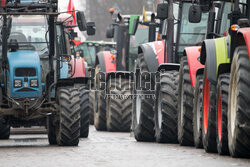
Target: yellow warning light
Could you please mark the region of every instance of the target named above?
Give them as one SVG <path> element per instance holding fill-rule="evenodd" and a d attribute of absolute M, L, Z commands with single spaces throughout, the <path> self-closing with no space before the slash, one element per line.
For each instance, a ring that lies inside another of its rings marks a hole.
<path fill-rule="evenodd" d="M 65 58 L 68 62 L 70 60 L 69 56 L 66 56 Z"/>
<path fill-rule="evenodd" d="M 238 31 L 240 27 L 236 24 L 235 24 L 231 26 L 231 30 L 234 31 Z"/>
<path fill-rule="evenodd" d="M 115 8 L 110 8 L 109 11 L 112 15 L 113 14 L 115 10 L 113 9 Z"/>
<path fill-rule="evenodd" d="M 201 52 L 201 48 L 199 48 L 198 51 Z"/>
<path fill-rule="evenodd" d="M 156 39 L 161 40 L 162 39 L 161 36 L 161 34 L 158 34 L 158 38 Z"/>

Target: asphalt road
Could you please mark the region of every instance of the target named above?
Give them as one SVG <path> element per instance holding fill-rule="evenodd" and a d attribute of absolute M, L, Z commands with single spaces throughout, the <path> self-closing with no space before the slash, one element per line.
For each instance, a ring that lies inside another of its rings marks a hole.
<path fill-rule="evenodd" d="M 197 149 L 190 147 L 180 147 L 179 145 L 136 142 L 134 138 L 128 133 L 120 133 L 98 132 L 91 125 L 89 138 L 81 140 L 78 147 L 61 147 L 48 145 L 47 136 L 43 134 L 35 134 L 31 135 L 29 134 L 21 135 L 13 134 L 9 140 L 0 141 L 0 167 L 7 167 L 11 166 L 22 167 L 58 167 L 91 167 L 93 166 L 108 167 L 112 166 L 117 167 L 165 167 L 177 166 L 212 167 L 223 166 L 227 167 L 234 166 L 239 166 L 250 167 L 250 159 L 237 159 L 226 156 L 220 156 L 216 154 L 210 154 L 206 153 L 201 149 Z"/>

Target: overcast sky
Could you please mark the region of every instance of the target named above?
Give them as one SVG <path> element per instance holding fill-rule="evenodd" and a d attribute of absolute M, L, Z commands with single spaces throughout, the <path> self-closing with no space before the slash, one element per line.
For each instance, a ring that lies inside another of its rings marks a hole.
<path fill-rule="evenodd" d="M 66 11 L 68 6 L 69 0 L 58 0 L 59 2 L 59 11 Z M 74 4 L 76 10 L 84 10 L 83 2 L 84 4 L 85 0 L 72 0 Z"/>

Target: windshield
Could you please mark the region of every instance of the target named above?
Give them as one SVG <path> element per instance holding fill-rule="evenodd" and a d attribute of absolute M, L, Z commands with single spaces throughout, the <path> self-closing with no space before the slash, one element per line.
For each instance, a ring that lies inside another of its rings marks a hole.
<path fill-rule="evenodd" d="M 82 55 L 88 64 L 88 65 L 93 66 L 95 65 L 96 57 L 96 53 L 95 46 L 93 45 L 83 44 L 81 47 L 83 51 L 83 55 Z"/>
<path fill-rule="evenodd" d="M 11 32 L 9 37 L 9 41 L 12 39 L 16 39 L 18 43 L 20 51 L 21 50 L 33 50 L 37 51 L 38 55 L 48 55 L 48 45 L 46 42 L 45 36 L 48 29 L 46 18 L 43 16 L 20 16 L 16 17 L 12 17 L 12 25 Z"/>
<path fill-rule="evenodd" d="M 228 31 L 228 29 L 230 26 L 230 20 L 228 18 L 228 14 L 231 13 L 231 4 L 230 2 L 226 2 L 224 6 L 223 12 L 221 25 L 220 30 L 220 34 L 223 35 L 224 33 L 224 32 Z"/>
<path fill-rule="evenodd" d="M 202 40 L 206 39 L 205 38 L 207 27 L 206 29 L 207 25 L 208 13 L 202 13 L 202 18 L 200 23 L 190 23 L 188 19 L 188 17 L 189 9 L 192 4 L 190 3 L 184 3 L 183 5 L 183 9 L 181 18 L 179 38 L 178 40 L 179 42 L 178 48 L 178 52 L 183 52 L 185 47 L 190 46 L 196 45 L 198 43 Z"/>

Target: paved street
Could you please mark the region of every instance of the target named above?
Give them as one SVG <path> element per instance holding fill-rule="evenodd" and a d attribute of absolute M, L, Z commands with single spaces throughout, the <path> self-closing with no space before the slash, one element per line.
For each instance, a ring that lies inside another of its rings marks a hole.
<path fill-rule="evenodd" d="M 157 167 L 162 166 L 166 167 L 177 166 L 195 166 L 210 167 L 223 166 L 227 167 L 234 166 L 250 166 L 250 160 L 246 159 L 237 159 L 226 156 L 220 156 L 216 154 L 207 154 L 201 149 L 197 149 L 190 147 L 180 147 L 179 145 L 167 144 L 145 143 L 139 143 L 128 133 L 120 133 L 98 132 L 91 125 L 89 138 L 81 140 L 78 147 L 66 147 L 50 146 L 48 145 L 47 136 L 42 134 L 27 135 L 11 135 L 11 139 L 9 140 L 0 141 L 0 167 L 7 167 L 11 166 L 24 167 L 35 167 L 33 166 L 50 167 L 63 166 L 68 167 L 73 166 L 90 167 L 95 166 L 108 167 L 112 166 L 117 167 Z"/>

